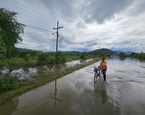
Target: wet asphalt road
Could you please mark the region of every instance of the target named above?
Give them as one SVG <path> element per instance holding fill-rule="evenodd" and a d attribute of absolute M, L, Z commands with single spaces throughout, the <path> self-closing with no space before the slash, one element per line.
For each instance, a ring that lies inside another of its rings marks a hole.
<path fill-rule="evenodd" d="M 145 62 L 140 62 L 136 60 L 127 59 L 123 60 L 116 58 L 111 58 L 113 59 L 108 59 L 107 82 L 103 83 L 103 79 L 98 79 L 97 83 L 94 83 L 94 77 L 93 79 L 94 74 L 93 69 L 94 66 L 98 66 L 99 64 L 98 62 L 94 64 L 81 69 L 74 72 L 61 78 L 25 93 L 18 97 L 16 97 L 8 102 L 0 106 L 0 115 L 144 115 L 145 113 Z"/>

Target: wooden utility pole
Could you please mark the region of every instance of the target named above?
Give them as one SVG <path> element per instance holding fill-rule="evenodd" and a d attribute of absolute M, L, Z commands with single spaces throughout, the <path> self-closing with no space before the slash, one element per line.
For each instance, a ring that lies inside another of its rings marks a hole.
<path fill-rule="evenodd" d="M 52 28 L 57 30 L 56 33 L 56 53 L 58 50 L 58 41 L 59 33 L 59 29 L 63 28 L 63 26 L 60 27 L 59 25 L 59 21 L 57 21 L 57 27 L 56 28 Z"/>

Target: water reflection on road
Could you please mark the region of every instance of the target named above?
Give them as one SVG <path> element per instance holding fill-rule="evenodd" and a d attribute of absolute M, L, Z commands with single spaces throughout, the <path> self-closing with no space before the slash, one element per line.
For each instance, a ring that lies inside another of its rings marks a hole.
<path fill-rule="evenodd" d="M 104 84 L 102 79 L 98 80 L 94 85 L 93 76 L 93 67 L 98 65 L 100 63 L 96 63 L 74 72 L 52 82 L 30 91 L 0 106 L 0 110 L 3 114 L 1 115 L 8 115 L 12 114 L 13 115 L 94 115 L 98 114 L 99 115 L 143 115 L 145 112 L 145 90 L 144 92 L 145 86 L 145 62 L 140 62 L 136 60 L 127 59 L 123 60 L 117 58 L 108 59 L 107 82 Z M 5 109 L 9 110 L 6 113 Z M 14 106 L 12 109 L 12 104 Z"/>

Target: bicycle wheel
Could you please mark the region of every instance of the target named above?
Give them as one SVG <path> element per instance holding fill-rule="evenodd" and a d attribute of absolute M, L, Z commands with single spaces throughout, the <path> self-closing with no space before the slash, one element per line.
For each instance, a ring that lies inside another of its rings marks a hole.
<path fill-rule="evenodd" d="M 97 76 L 98 78 L 96 71 L 94 74 L 94 83 L 98 82 L 97 81 Z"/>

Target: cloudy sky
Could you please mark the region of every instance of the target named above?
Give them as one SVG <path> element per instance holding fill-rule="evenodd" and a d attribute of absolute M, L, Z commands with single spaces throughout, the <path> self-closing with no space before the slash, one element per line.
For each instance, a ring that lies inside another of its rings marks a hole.
<path fill-rule="evenodd" d="M 90 51 L 95 50 L 101 48 L 106 48 L 114 50 L 130 51 L 137 52 L 141 52 L 141 51 L 145 52 L 145 0 L 0 0 L 0 6 L 7 9 L 18 13 L 17 18 L 20 23 L 27 25 L 24 29 L 24 34 L 21 35 L 23 40 L 22 42 L 16 45 L 16 47 L 30 49 L 34 50 L 49 51 L 56 51 L 56 30 L 52 29 L 56 26 L 57 21 L 59 21 L 59 26 L 63 26 L 63 28 L 59 30 L 59 42 L 58 49 L 62 51 Z"/>

